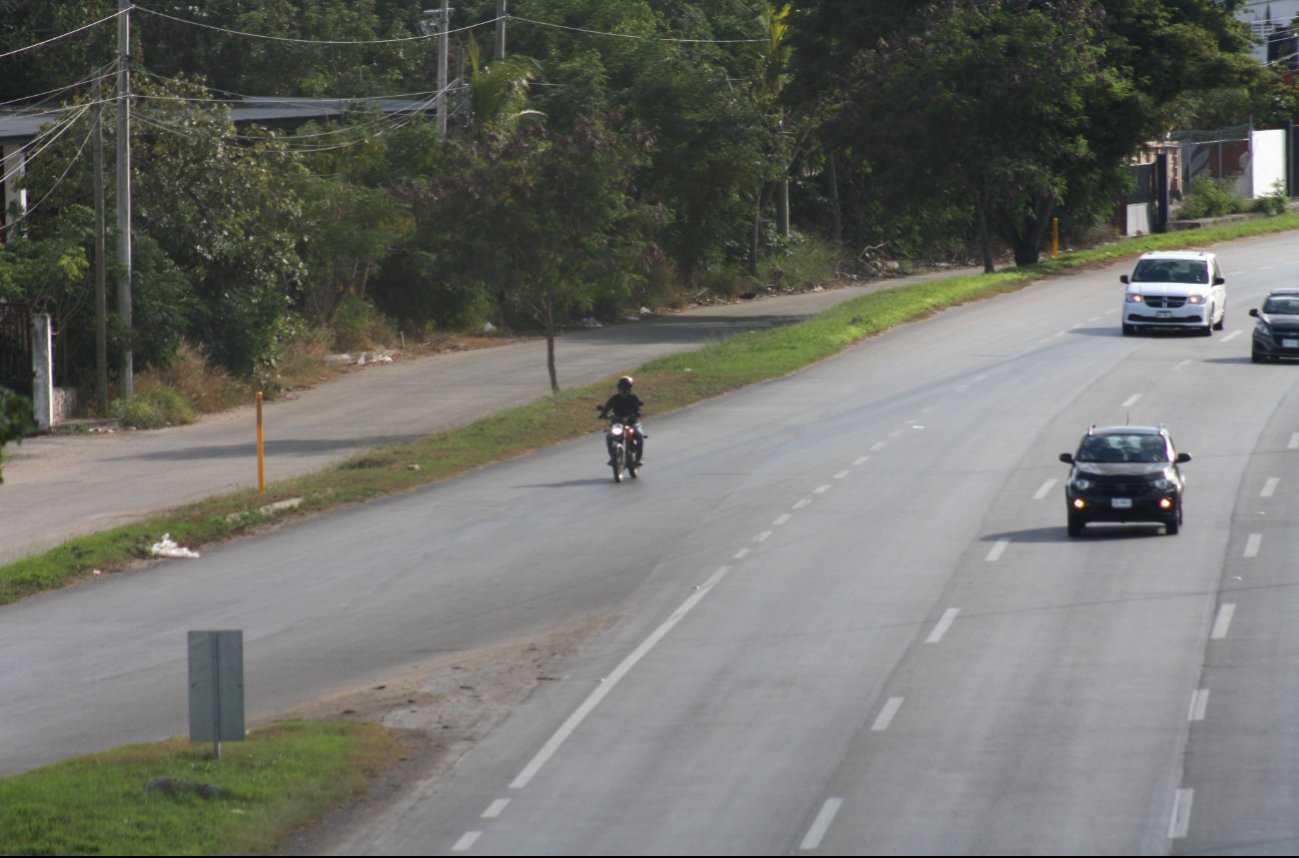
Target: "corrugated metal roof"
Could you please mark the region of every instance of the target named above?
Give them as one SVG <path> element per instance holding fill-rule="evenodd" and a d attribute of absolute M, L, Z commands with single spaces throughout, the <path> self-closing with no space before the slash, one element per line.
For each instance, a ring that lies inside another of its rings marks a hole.
<path fill-rule="evenodd" d="M 269 127 L 292 127 L 313 120 L 337 118 L 348 110 L 379 110 L 388 114 L 398 114 L 418 112 L 433 113 L 437 102 L 430 100 L 384 99 L 329 99 L 256 97 L 247 99 L 230 107 L 230 118 L 238 125 L 261 125 Z M 38 111 L 24 110 L 0 110 L 0 144 L 22 144 L 36 136 L 42 127 L 56 123 L 75 108 L 45 108 Z"/>

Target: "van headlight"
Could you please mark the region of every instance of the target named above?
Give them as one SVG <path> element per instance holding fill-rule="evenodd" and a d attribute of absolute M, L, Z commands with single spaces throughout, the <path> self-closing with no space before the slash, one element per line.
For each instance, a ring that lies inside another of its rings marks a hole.
<path fill-rule="evenodd" d="M 1190 295 L 1188 298 L 1188 303 L 1195 305 L 1199 305 L 1205 303 L 1205 297 L 1198 295 Z"/>

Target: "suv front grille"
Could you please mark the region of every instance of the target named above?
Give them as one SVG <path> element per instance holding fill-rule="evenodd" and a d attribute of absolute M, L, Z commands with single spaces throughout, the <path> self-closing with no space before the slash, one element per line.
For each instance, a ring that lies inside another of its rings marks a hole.
<path fill-rule="evenodd" d="M 1156 309 L 1178 309 L 1183 307 L 1186 303 L 1187 299 L 1182 296 L 1145 296 L 1144 303 L 1149 307 Z"/>
<path fill-rule="evenodd" d="M 1137 497 L 1150 492 L 1150 484 L 1147 480 L 1140 477 L 1126 476 L 1101 476 L 1092 478 L 1095 482 L 1093 491 L 1109 496 L 1126 497 Z"/>

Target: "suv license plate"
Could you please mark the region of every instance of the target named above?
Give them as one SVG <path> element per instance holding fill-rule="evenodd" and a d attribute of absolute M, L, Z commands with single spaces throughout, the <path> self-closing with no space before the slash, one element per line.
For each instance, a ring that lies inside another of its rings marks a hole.
<path fill-rule="evenodd" d="M 1118 509 L 1130 509 L 1132 506 L 1132 498 L 1112 498 L 1112 507 Z"/>
<path fill-rule="evenodd" d="M 1289 349 L 1299 348 L 1299 339 L 1291 338 L 1283 338 L 1281 342 L 1282 347 Z"/>

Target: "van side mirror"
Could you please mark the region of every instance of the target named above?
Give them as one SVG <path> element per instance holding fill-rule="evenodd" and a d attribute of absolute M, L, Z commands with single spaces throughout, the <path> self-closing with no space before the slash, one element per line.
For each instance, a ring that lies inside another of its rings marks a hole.
<path fill-rule="evenodd" d="M 1215 276 L 1213 279 L 1213 285 L 1222 285 L 1226 283 L 1225 278 L 1221 276 Z"/>
<path fill-rule="evenodd" d="M 1074 458 L 1072 454 L 1068 453 L 1062 453 L 1058 456 L 1060 461 L 1068 464 L 1074 464 Z"/>
<path fill-rule="evenodd" d="M 1128 275 L 1125 274 L 1120 276 L 1119 281 L 1125 284 L 1129 284 L 1130 280 Z"/>
<path fill-rule="evenodd" d="M 1177 463 L 1183 463 L 1191 461 L 1192 456 L 1188 453 L 1178 453 L 1176 460 Z"/>

